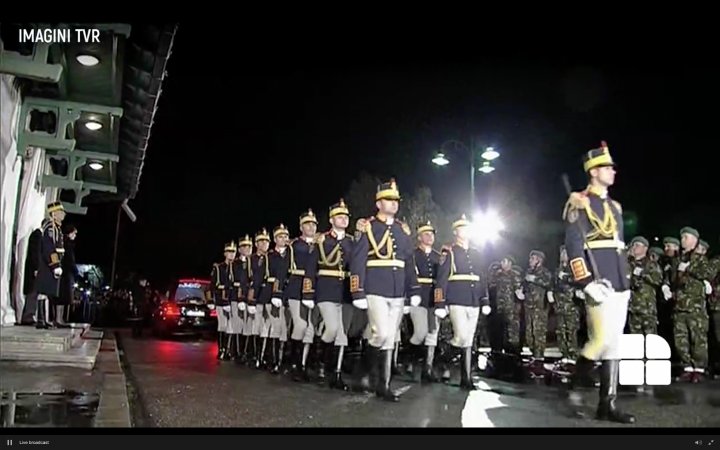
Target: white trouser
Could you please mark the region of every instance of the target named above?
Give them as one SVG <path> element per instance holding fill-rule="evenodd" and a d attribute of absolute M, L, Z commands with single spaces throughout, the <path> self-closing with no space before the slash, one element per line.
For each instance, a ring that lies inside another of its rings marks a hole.
<path fill-rule="evenodd" d="M 263 320 L 260 337 L 267 337 L 273 339 L 278 339 L 283 342 L 287 341 L 287 325 L 285 315 L 285 307 L 281 306 L 278 313 L 279 317 L 274 317 L 271 313 L 273 305 L 268 303 L 264 305 L 265 310 L 267 314 L 267 318 Z"/>
<path fill-rule="evenodd" d="M 229 319 L 229 312 L 225 311 L 223 307 L 217 306 L 217 312 L 218 326 L 217 331 L 225 333 L 227 331 Z"/>
<path fill-rule="evenodd" d="M 302 304 L 300 300 L 289 299 L 289 307 L 292 323 L 292 330 L 291 339 L 297 341 L 301 341 L 305 343 L 312 343 L 314 336 L 314 328 L 311 320 L 309 320 L 313 311 L 306 308 L 301 308 Z M 307 312 L 304 318 L 301 313 L 304 309 Z"/>
<path fill-rule="evenodd" d="M 580 354 L 591 360 L 613 360 L 621 358 L 619 345 L 620 341 L 620 336 L 624 334 L 629 300 L 631 295 L 631 291 L 624 291 L 620 292 L 614 292 L 600 304 L 596 306 L 590 306 L 586 304 L 588 335 L 588 341 Z"/>
<path fill-rule="evenodd" d="M 258 331 L 256 328 L 256 315 L 251 314 L 246 310 L 244 313 L 244 318 L 242 330 L 242 334 L 245 336 L 257 335 Z"/>
<path fill-rule="evenodd" d="M 439 319 L 435 315 L 433 310 L 420 306 L 410 308 L 410 317 L 413 324 L 413 334 L 410 340 L 410 344 L 417 345 L 423 344 L 427 346 L 436 346 L 439 332 Z"/>
<path fill-rule="evenodd" d="M 321 302 L 316 304 L 316 307 L 318 307 L 324 323 L 324 331 L 321 337 L 324 343 L 329 343 L 333 342 L 337 346 L 347 346 L 348 342 L 343 321 L 343 304 L 332 302 Z"/>
<path fill-rule="evenodd" d="M 405 300 L 403 297 L 397 298 L 392 298 L 373 295 L 367 295 L 368 308 L 367 310 L 371 336 L 369 340 L 370 345 L 386 350 L 390 350 L 394 349 L 396 335 L 403 315 L 403 311 Z"/>
<path fill-rule="evenodd" d="M 462 348 L 472 347 L 480 310 L 480 308 L 476 307 L 457 305 L 449 305 L 449 314 L 453 329 L 453 337 L 450 342 L 452 346 Z"/>
<path fill-rule="evenodd" d="M 242 334 L 242 325 L 243 325 L 238 308 L 238 302 L 234 301 L 231 304 L 231 309 L 227 325 L 226 332 L 229 334 Z"/>

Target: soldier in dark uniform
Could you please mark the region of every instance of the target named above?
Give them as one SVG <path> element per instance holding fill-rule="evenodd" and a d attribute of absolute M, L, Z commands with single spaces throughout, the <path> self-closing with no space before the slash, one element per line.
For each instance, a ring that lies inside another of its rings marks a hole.
<path fill-rule="evenodd" d="M 24 276 L 23 293 L 25 296 L 25 303 L 22 314 L 21 325 L 30 326 L 36 325 L 35 315 L 38 305 L 38 298 L 37 285 L 36 281 L 40 265 L 42 264 L 41 245 L 43 237 L 43 232 L 39 227 L 31 233 L 28 240 L 27 254 L 24 271 Z"/>
<path fill-rule="evenodd" d="M 256 233 L 255 238 L 256 252 L 251 255 L 250 262 L 251 283 L 248 291 L 247 300 L 248 301 L 246 323 L 245 328 L 252 341 L 252 346 L 251 348 L 252 356 L 248 358 L 248 363 L 253 366 L 259 369 L 264 367 L 264 347 L 262 353 L 258 340 L 265 326 L 265 314 L 264 310 L 265 304 L 269 299 L 269 293 L 265 293 L 262 299 L 259 298 L 260 290 L 265 282 L 265 273 L 267 257 L 270 241 L 270 236 L 264 227 L 260 232 Z"/>
<path fill-rule="evenodd" d="M 331 206 L 329 212 L 331 230 L 317 237 L 317 248 L 306 269 L 306 276 L 303 282 L 303 303 L 310 308 L 317 304 L 324 324 L 324 330 L 320 339 L 324 364 L 335 371 L 329 382 L 330 387 L 341 390 L 349 389 L 342 378 L 342 368 L 344 349 L 349 344 L 346 331 L 349 326 L 350 317 L 342 313 L 350 301 L 349 288 L 349 264 L 352 253 L 353 238 L 345 233 L 349 224 L 350 212 L 343 199 Z"/>
<path fill-rule="evenodd" d="M 424 357 L 425 362 L 421 377 L 422 382 L 439 382 L 433 371 L 433 365 L 439 330 L 439 318 L 434 314 L 435 306 L 434 292 L 437 285 L 437 278 L 441 255 L 437 250 L 433 249 L 436 230 L 429 221 L 418 227 L 417 232 L 418 245 L 414 253 L 414 264 L 420 286 L 421 305 L 410 307 L 410 316 L 413 326 L 413 333 L 410 339 L 411 348 L 410 353 L 412 359 L 419 361 Z"/>
<path fill-rule="evenodd" d="M 469 228 L 471 224 L 464 214 L 452 224 L 455 237 L 455 242 L 446 256 L 441 262 L 434 298 L 436 307 L 435 314 L 442 319 L 447 314 L 444 306 L 448 306 L 453 332 L 452 346 L 461 351 L 462 363 L 460 388 L 467 390 L 472 390 L 476 389 L 471 377 L 472 367 L 472 346 L 480 312 L 486 316 L 491 312 L 486 282 L 481 275 L 481 253 L 476 249 L 470 247 L 470 237 Z"/>
<path fill-rule="evenodd" d="M 302 288 L 308 265 L 315 259 L 315 236 L 317 229 L 317 218 L 309 208 L 308 211 L 302 214 L 299 220 L 302 236 L 292 241 L 289 247 L 290 257 L 290 272 L 289 279 L 285 293 L 292 319 L 291 352 L 294 371 L 293 378 L 297 381 L 310 381 L 306 368 L 306 363 L 314 337 L 314 329 L 311 318 L 311 309 L 315 305 L 311 302 L 303 302 Z M 320 377 L 324 379 L 324 369 L 321 362 L 321 370 Z"/>
<path fill-rule="evenodd" d="M 624 330 L 630 297 L 630 279 L 624 240 L 622 210 L 619 203 L 609 198 L 607 189 L 614 184 L 615 174 L 614 163 L 604 141 L 600 148 L 588 151 L 584 156 L 584 168 L 589 177 L 589 185 L 584 191 L 571 193 L 562 217 L 566 222 L 565 243 L 575 283 L 583 287 L 586 306 L 589 340 L 581 351 L 577 363 L 575 381 L 588 378 L 595 360 L 602 360 L 600 375 L 600 397 L 597 412 L 597 419 L 625 423 L 635 423 L 634 416 L 621 412 L 616 406 L 619 378 L 620 338 Z"/>
<path fill-rule="evenodd" d="M 249 337 L 252 333 L 252 320 L 248 321 L 248 295 L 250 287 L 252 273 L 251 269 L 252 241 L 249 235 L 246 234 L 244 238 L 240 239 L 238 243 L 239 251 L 239 255 L 235 263 L 235 281 L 237 290 L 238 304 L 238 315 L 240 322 L 240 331 L 237 335 L 237 361 L 242 364 L 246 363 L 248 359 L 247 356 Z"/>
<path fill-rule="evenodd" d="M 253 288 L 256 293 L 258 304 L 263 306 L 263 311 L 257 311 L 264 316 L 263 326 L 260 334 L 263 339 L 261 351 L 260 365 L 264 364 L 265 353 L 268 343 L 270 344 L 271 358 L 270 373 L 279 375 L 282 362 L 282 351 L 281 344 L 287 340 L 287 325 L 285 317 L 285 308 L 283 300 L 285 287 L 289 273 L 291 258 L 288 250 L 289 230 L 282 224 L 274 229 L 273 234 L 276 246 L 268 254 L 258 271 L 253 271 Z"/>
<path fill-rule="evenodd" d="M 213 265 L 211 276 L 215 307 L 217 308 L 218 326 L 218 350 L 217 359 L 225 361 L 232 359 L 235 338 L 230 336 L 232 328 L 229 324 L 231 316 L 231 304 L 237 301 L 237 294 L 234 286 L 235 276 L 234 262 L 237 250 L 234 241 L 225 245 L 224 250 L 224 261 Z"/>
<path fill-rule="evenodd" d="M 55 328 L 50 324 L 49 311 L 49 299 L 59 297 L 60 281 L 62 274 L 61 264 L 64 253 L 63 237 L 61 226 L 66 214 L 61 202 L 57 201 L 47 205 L 47 211 L 49 218 L 44 221 L 42 227 L 41 256 L 41 262 L 38 269 L 36 284 L 38 295 L 38 319 L 35 328 L 42 329 Z"/>
<path fill-rule="evenodd" d="M 413 246 L 408 225 L 395 219 L 399 204 L 400 196 L 395 180 L 380 185 L 376 194 L 377 215 L 366 222 L 360 238 L 354 247 L 351 264 L 350 288 L 355 306 L 361 309 L 367 309 L 369 324 L 372 335 L 369 340 L 367 357 L 369 361 L 377 361 L 379 371 L 379 382 L 375 393 L 380 397 L 389 401 L 398 401 L 399 397 L 390 389 L 392 360 L 395 337 L 402 318 L 406 297 L 410 297 L 412 307 L 421 304 L 420 291 L 413 263 Z"/>

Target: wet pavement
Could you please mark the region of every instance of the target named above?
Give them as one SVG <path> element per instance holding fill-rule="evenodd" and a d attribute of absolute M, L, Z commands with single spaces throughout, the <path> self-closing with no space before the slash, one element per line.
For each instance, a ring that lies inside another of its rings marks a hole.
<path fill-rule="evenodd" d="M 131 382 L 136 392 L 134 401 L 143 403 L 133 409 L 143 411 L 145 425 L 163 427 L 600 427 L 626 426 L 571 417 L 564 390 L 538 383 L 516 384 L 481 378 L 476 381 L 481 390 L 468 394 L 455 387 L 439 384 L 427 386 L 399 377 L 393 379 L 393 388 L 403 392 L 400 403 L 383 402 L 370 395 L 340 392 L 310 383 L 295 383 L 286 376 L 275 376 L 229 362 L 220 363 L 215 359 L 216 347 L 214 342 L 190 339 L 162 340 L 147 337 L 134 340 L 128 331 L 121 331 L 120 341 Z M 655 387 L 652 393 L 622 393 L 618 402 L 625 410 L 636 415 L 640 427 L 720 427 L 720 382 L 714 381 L 696 385 L 676 385 Z M 586 404 L 586 412 L 591 416 L 597 401 L 597 389 L 580 392 Z"/>

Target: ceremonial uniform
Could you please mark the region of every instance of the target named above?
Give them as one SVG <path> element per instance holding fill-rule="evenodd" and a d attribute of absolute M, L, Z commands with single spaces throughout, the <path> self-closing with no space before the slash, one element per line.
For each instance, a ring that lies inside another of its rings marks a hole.
<path fill-rule="evenodd" d="M 676 268 L 673 289 L 673 296 L 675 300 L 673 314 L 673 320 L 675 348 L 684 367 L 684 375 L 681 380 L 698 382 L 707 367 L 708 359 L 708 341 L 709 319 L 706 307 L 706 280 L 711 279 L 713 270 L 706 257 L 694 251 L 682 253 Z M 681 230 L 681 234 L 688 234 L 700 237 L 696 229 L 686 227 Z M 691 372 L 696 372 L 691 376 L 686 374 Z"/>
<path fill-rule="evenodd" d="M 63 256 L 65 251 L 63 235 L 60 226 L 60 222 L 55 219 L 53 213 L 65 211 L 61 202 L 52 202 L 47 207 L 47 212 L 51 216 L 42 223 L 41 259 L 36 280 L 36 289 L 38 293 L 38 320 L 35 328 L 42 329 L 54 328 L 50 325 L 49 311 L 49 299 L 57 297 L 59 293 L 62 270 L 61 265 Z"/>
<path fill-rule="evenodd" d="M 524 276 L 525 312 L 526 340 L 534 358 L 538 363 L 535 363 L 535 367 L 539 369 L 539 362 L 543 360 L 546 345 L 548 312 L 548 293 L 551 287 L 552 281 L 552 275 L 550 271 L 541 265 L 527 269 Z M 536 250 L 529 255 L 540 257 L 544 262 L 545 258 L 544 253 Z"/>
<path fill-rule="evenodd" d="M 481 275 L 482 262 L 480 252 L 474 248 L 466 248 L 456 243 L 449 250 L 440 265 L 436 289 L 434 295 L 436 307 L 441 308 L 447 305 L 453 329 L 453 338 L 450 342 L 452 346 L 460 349 L 463 360 L 461 387 L 465 389 L 474 389 L 471 376 L 472 347 L 481 307 L 485 307 L 485 316 L 489 311 L 489 302 L 487 286 L 485 281 Z M 453 223 L 453 229 L 470 226 L 469 222 L 464 215 Z"/>
<path fill-rule="evenodd" d="M 635 418 L 618 410 L 615 405 L 619 378 L 620 338 L 624 331 L 630 294 L 630 276 L 625 251 L 622 212 L 620 204 L 610 198 L 597 180 L 597 185 L 591 185 L 585 191 L 572 193 L 565 207 L 563 218 L 566 222 L 565 245 L 569 259 L 574 282 L 584 288 L 589 339 L 581 351 L 577 366 L 576 377 L 586 376 L 593 365 L 590 360 L 602 360 L 601 374 L 600 397 L 597 413 L 599 419 L 634 424 Z M 596 168 L 598 177 L 607 172 L 606 167 L 614 165 L 607 146 L 603 141 L 600 148 L 588 151 L 584 158 L 584 169 L 589 175 Z M 591 262 L 590 254 L 594 259 L 596 267 Z"/>
<path fill-rule="evenodd" d="M 211 272 L 212 290 L 215 306 L 217 311 L 218 325 L 218 353 L 217 358 L 223 360 L 227 360 L 231 358 L 235 339 L 229 334 L 237 334 L 230 323 L 232 304 L 237 302 L 237 289 L 235 285 L 235 275 L 234 262 L 222 261 L 224 262 L 214 264 Z M 236 248 L 234 243 L 225 244 L 224 252 L 235 252 Z"/>
<path fill-rule="evenodd" d="M 270 301 L 271 289 L 265 289 L 266 281 L 270 274 L 265 272 L 268 268 L 267 261 L 268 255 L 264 253 L 259 249 L 250 257 L 250 270 L 251 276 L 247 299 L 248 304 L 246 322 L 244 331 L 248 336 L 252 336 L 252 358 L 249 358 L 249 363 L 254 364 L 256 368 L 261 368 L 264 364 L 264 350 L 257 340 L 262 337 L 263 331 L 266 327 L 265 310 L 265 305 Z M 255 242 L 256 246 L 261 242 L 270 242 L 270 236 L 264 228 L 263 230 L 255 234 Z"/>
<path fill-rule="evenodd" d="M 403 315 L 406 296 L 419 296 L 419 287 L 413 263 L 413 245 L 411 241 L 409 227 L 397 219 L 378 216 L 369 219 L 358 241 L 352 251 L 350 287 L 354 303 L 361 308 L 366 306 L 371 334 L 368 348 L 371 360 L 375 360 L 375 351 L 381 351 L 382 357 L 378 358 L 380 371 L 380 381 L 377 391 L 378 395 L 388 400 L 397 401 L 397 397 L 390 390 L 390 381 L 393 351 L 396 333 Z M 380 184 L 375 201 L 384 200 L 392 201 L 400 198 L 395 182 Z"/>
<path fill-rule="evenodd" d="M 554 280 L 554 289 L 555 309 L 557 320 L 556 334 L 560 351 L 565 361 L 574 364 L 577 357 L 578 345 L 577 335 L 580 324 L 580 311 L 574 300 L 575 296 L 575 289 L 573 285 L 573 280 L 569 265 L 561 263 L 555 273 Z"/>
<path fill-rule="evenodd" d="M 237 311 L 239 323 L 238 327 L 240 331 L 237 335 L 237 355 L 242 363 L 247 362 L 247 356 L 249 340 L 247 337 L 252 335 L 252 320 L 251 316 L 248 312 L 248 298 L 251 285 L 252 270 L 251 269 L 251 257 L 240 254 L 235 263 L 235 278 L 237 285 L 238 292 Z M 240 239 L 238 243 L 238 247 L 247 247 L 248 251 L 251 251 L 253 243 L 249 235 L 246 234 L 244 238 Z"/>
<path fill-rule="evenodd" d="M 345 348 L 348 344 L 347 330 L 350 325 L 354 308 L 351 304 L 349 280 L 349 271 L 353 245 L 353 237 L 345 234 L 345 230 L 331 230 L 317 236 L 316 248 L 306 269 L 306 276 L 303 282 L 303 301 L 312 302 L 319 310 L 325 327 L 320 338 L 323 346 L 323 360 L 326 366 L 334 368 L 334 375 L 330 382 L 330 386 L 344 391 L 348 388 L 342 379 L 342 364 Z M 340 215 L 350 216 L 349 209 L 342 199 L 328 209 L 330 219 Z"/>
<path fill-rule="evenodd" d="M 648 257 L 637 260 L 630 255 L 629 264 L 631 275 L 631 300 L 629 306 L 628 324 L 630 333 L 635 334 L 657 334 L 658 317 L 657 312 L 657 289 L 662 285 L 662 271 L 659 265 Z M 649 243 L 645 238 L 637 237 L 631 241 L 631 248 L 636 242 L 648 247 Z"/>

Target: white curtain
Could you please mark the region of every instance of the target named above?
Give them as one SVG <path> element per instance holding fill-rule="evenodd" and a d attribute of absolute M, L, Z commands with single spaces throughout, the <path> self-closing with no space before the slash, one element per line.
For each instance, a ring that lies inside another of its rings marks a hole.
<path fill-rule="evenodd" d="M 0 74 L 0 173 L 2 188 L 0 201 L 2 201 L 0 223 L 0 325 L 10 325 L 16 323 L 16 315 L 11 303 L 10 272 L 13 243 L 13 231 L 14 227 L 21 168 L 21 159 L 17 153 L 17 125 L 19 117 L 21 102 L 20 93 L 13 86 L 14 76 Z"/>
<path fill-rule="evenodd" d="M 20 316 L 25 303 L 25 297 L 23 293 L 24 279 L 24 273 L 29 237 L 33 230 L 40 227 L 45 214 L 46 204 L 46 195 L 40 188 L 40 178 L 45 169 L 45 151 L 40 148 L 32 148 L 30 157 L 25 158 L 20 191 L 20 206 L 17 218 L 17 231 L 15 261 L 15 276 L 13 290 L 13 297 L 15 301 L 15 312 Z"/>

